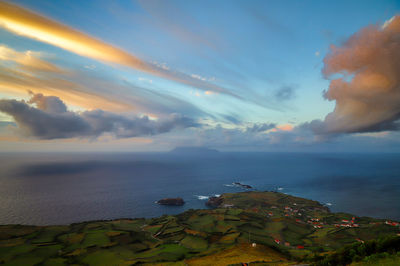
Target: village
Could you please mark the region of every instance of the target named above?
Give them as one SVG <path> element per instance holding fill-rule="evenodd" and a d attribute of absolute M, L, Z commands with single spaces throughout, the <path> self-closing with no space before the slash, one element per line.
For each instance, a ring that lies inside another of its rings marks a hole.
<path fill-rule="evenodd" d="M 354 216 L 350 219 L 343 219 L 338 223 L 329 224 L 323 222 L 321 218 L 312 217 L 308 215 L 302 215 L 306 212 L 304 209 L 297 209 L 294 207 L 284 206 L 282 210 L 285 217 L 295 217 L 295 221 L 298 223 L 309 224 L 315 229 L 321 229 L 325 227 L 345 228 L 359 228 L 360 224 L 356 223 L 356 217 Z M 304 246 L 302 245 L 291 246 L 290 242 L 281 239 L 275 238 L 274 240 L 275 244 L 279 245 L 283 245 L 290 248 L 304 249 Z M 276 206 L 271 206 L 271 210 L 267 212 L 267 217 L 279 217 L 282 211 Z M 398 226 L 400 230 L 400 223 L 387 220 L 384 223 L 385 224 L 391 226 Z M 355 240 L 361 243 L 365 241 L 359 238 L 355 238 Z M 384 222 L 375 222 L 370 224 L 376 225 Z M 297 206 L 297 203 L 293 203 L 293 206 Z M 400 236 L 400 231 L 397 234 Z"/>

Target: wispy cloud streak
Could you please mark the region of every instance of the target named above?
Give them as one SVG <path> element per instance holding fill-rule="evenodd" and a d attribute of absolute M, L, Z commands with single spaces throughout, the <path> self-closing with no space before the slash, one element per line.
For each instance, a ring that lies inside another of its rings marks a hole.
<path fill-rule="evenodd" d="M 0 1 L 0 26 L 14 33 L 53 45 L 74 53 L 103 62 L 111 64 L 116 64 L 124 66 L 170 80 L 201 89 L 216 91 L 240 99 L 241 97 L 220 86 L 211 83 L 196 79 L 187 74 L 160 67 L 155 64 L 149 63 L 142 60 L 136 56 L 112 45 L 95 38 L 61 23 L 30 11 L 16 5 L 2 1 Z"/>
<path fill-rule="evenodd" d="M 107 111 L 120 112 L 133 111 L 148 114 L 154 117 L 172 113 L 183 113 L 187 115 L 197 116 L 206 114 L 194 105 L 186 101 L 167 94 L 160 91 L 156 91 L 145 87 L 141 84 L 130 83 L 124 80 L 112 78 L 96 75 L 93 71 L 68 69 L 45 60 L 52 55 L 37 51 L 28 50 L 22 51 L 18 51 L 4 45 L 0 45 L 0 90 L 4 93 L 21 97 L 26 97 L 26 92 L 41 93 L 45 95 L 53 95 L 61 98 L 69 105 L 77 106 L 88 109 L 95 109 L 100 108 Z"/>

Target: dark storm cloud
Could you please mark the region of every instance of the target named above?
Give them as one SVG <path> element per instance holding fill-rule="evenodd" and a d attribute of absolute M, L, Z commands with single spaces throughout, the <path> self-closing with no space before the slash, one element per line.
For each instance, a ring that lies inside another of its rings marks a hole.
<path fill-rule="evenodd" d="M 178 114 L 174 114 L 155 120 L 150 119 L 148 116 L 126 116 L 104 111 L 99 109 L 91 111 L 77 112 L 68 111 L 64 103 L 58 97 L 52 96 L 44 96 L 40 94 L 33 94 L 31 99 L 27 102 L 7 99 L 0 100 L 0 111 L 13 117 L 18 126 L 19 132 L 24 136 L 42 139 L 50 139 L 82 137 L 95 138 L 107 133 L 112 135 L 117 138 L 125 138 L 141 136 L 161 134 L 175 129 L 191 127 L 196 127 L 199 125 L 190 118 Z M 35 107 L 29 104 L 35 104 Z"/>

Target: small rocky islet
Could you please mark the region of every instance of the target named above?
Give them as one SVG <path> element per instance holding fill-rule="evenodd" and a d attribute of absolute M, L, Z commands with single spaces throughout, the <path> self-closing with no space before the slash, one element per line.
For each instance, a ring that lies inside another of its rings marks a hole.
<path fill-rule="evenodd" d="M 176 197 L 178 198 L 166 198 L 158 200 L 156 203 L 160 205 L 178 206 L 181 206 L 185 204 L 184 200 L 180 197 Z"/>
<path fill-rule="evenodd" d="M 157 201 L 155 202 L 160 205 L 175 206 L 181 206 L 185 204 L 185 201 L 180 197 L 176 197 L 178 198 L 164 198 Z M 219 196 L 211 196 L 205 204 L 206 206 L 211 207 L 218 207 L 222 202 L 222 198 Z M 253 189 L 253 187 L 249 185 L 240 183 L 241 182 L 233 182 L 232 185 L 240 187 L 246 189 Z"/>
<path fill-rule="evenodd" d="M 253 187 L 249 185 L 240 183 L 241 182 L 233 182 L 233 185 L 241 187 L 245 189 L 253 189 Z"/>

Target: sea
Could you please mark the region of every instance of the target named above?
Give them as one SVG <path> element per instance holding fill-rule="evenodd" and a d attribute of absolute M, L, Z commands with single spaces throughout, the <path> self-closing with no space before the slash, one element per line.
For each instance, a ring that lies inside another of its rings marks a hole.
<path fill-rule="evenodd" d="M 157 217 L 166 214 L 177 214 L 189 209 L 208 208 L 204 205 L 208 197 L 226 193 L 246 191 L 247 190 L 232 183 L 237 182 L 249 185 L 259 191 L 276 191 L 319 201 L 335 212 L 346 212 L 364 216 L 400 220 L 400 154 L 381 153 L 377 154 L 337 153 L 270 153 L 228 152 L 193 154 L 166 153 L 56 153 L 0 153 L 0 224 L 15 224 L 46 225 L 65 224 L 93 220 L 105 220 L 123 218 Z M 161 206 L 154 202 L 165 197 L 182 197 L 186 203 L 182 206 Z"/>

